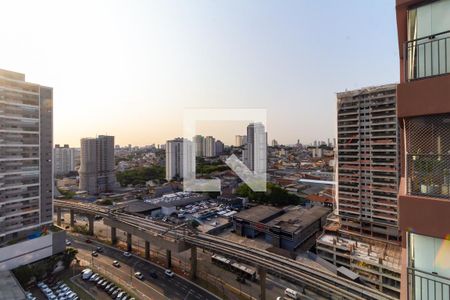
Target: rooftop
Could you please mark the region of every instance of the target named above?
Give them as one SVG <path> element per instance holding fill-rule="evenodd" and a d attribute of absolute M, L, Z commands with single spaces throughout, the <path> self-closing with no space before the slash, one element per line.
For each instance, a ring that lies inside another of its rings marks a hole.
<path fill-rule="evenodd" d="M 19 300 L 25 299 L 25 294 L 22 288 L 14 276 L 10 271 L 0 271 L 0 300 L 8 300 L 12 299 Z"/>
<path fill-rule="evenodd" d="M 247 220 L 253 222 L 262 222 L 267 219 L 278 214 L 282 211 L 281 209 L 270 206 L 259 205 L 242 211 L 234 215 L 235 220 L 236 219 L 242 219 Z"/>
<path fill-rule="evenodd" d="M 283 231 L 295 233 L 301 231 L 316 221 L 329 213 L 330 209 L 325 207 L 319 206 L 314 206 L 308 209 L 300 207 L 296 207 L 287 211 L 286 213 L 278 217 L 267 223 L 268 226 L 280 226 Z"/>

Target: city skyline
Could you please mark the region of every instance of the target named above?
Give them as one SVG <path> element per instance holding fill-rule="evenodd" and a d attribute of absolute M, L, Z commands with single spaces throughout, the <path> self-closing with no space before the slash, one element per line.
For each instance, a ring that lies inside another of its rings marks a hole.
<path fill-rule="evenodd" d="M 234 108 L 266 108 L 268 112 L 268 125 L 269 139 L 275 138 L 280 144 L 293 144 L 298 139 L 306 142 L 335 136 L 335 93 L 343 90 L 393 82 L 398 82 L 398 57 L 393 1 L 370 2 L 370 11 L 365 1 L 348 1 L 339 4 L 332 1 L 302 2 L 287 2 L 283 5 L 266 2 L 249 2 L 245 4 L 234 2 L 223 2 L 213 6 L 201 1 L 193 5 L 177 2 L 128 3 L 125 8 L 117 2 L 95 2 L 86 9 L 87 1 L 73 6 L 51 1 L 39 3 L 19 1 L 0 4 L 1 11 L 9 11 L 0 20 L 0 31 L 5 41 L 0 53 L 0 67 L 25 73 L 29 82 L 39 82 L 55 88 L 55 143 L 78 146 L 80 137 L 93 136 L 98 133 L 115 135 L 119 145 L 163 144 L 167 139 L 182 135 L 182 109 L 195 107 Z M 216 136 L 230 136 L 223 139 L 226 144 L 233 144 L 234 135 L 242 132 L 207 133 Z M 29 35 L 33 42 L 25 43 L 22 38 Z M 13 22 L 19 16 L 30 22 Z M 79 15 L 83 15 L 83 23 L 78 23 Z M 329 26 L 324 20 L 330 20 L 334 26 Z M 16 24 L 12 29 L 8 24 Z"/>

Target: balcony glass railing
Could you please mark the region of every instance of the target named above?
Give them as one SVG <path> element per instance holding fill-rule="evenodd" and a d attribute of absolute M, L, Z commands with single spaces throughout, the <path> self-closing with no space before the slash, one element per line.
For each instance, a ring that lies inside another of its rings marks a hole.
<path fill-rule="evenodd" d="M 450 199 L 450 155 L 407 155 L 408 173 L 408 190 L 411 195 L 421 195 L 425 196 Z"/>
<path fill-rule="evenodd" d="M 446 278 L 432 273 L 425 272 L 412 268 L 408 268 L 408 291 L 409 297 L 407 298 L 411 300 L 432 299 L 450 299 L 450 278 Z"/>
<path fill-rule="evenodd" d="M 406 42 L 406 69 L 408 81 L 446 74 L 450 73 L 450 31 L 446 31 Z"/>

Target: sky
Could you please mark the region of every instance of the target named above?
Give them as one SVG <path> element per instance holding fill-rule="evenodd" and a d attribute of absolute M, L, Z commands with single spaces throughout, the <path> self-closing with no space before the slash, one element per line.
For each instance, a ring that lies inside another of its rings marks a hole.
<path fill-rule="evenodd" d="M 183 111 L 190 108 L 262 108 L 267 110 L 267 128 L 269 138 L 285 144 L 305 143 L 334 137 L 336 132 L 336 92 L 399 81 L 398 52 L 394 0 L 299 0 L 295 1 L 237 0 L 150 1 L 138 0 L 117 1 L 5 0 L 0 2 L 0 68 L 25 73 L 27 81 L 54 87 L 54 142 L 78 147 L 80 138 L 106 134 L 114 135 L 119 145 L 140 145 L 159 144 L 183 134 Z M 231 125 L 224 121 L 224 126 L 202 126 L 199 133 L 216 136 L 227 144 L 233 143 L 235 134 L 245 134 L 245 122 Z"/>

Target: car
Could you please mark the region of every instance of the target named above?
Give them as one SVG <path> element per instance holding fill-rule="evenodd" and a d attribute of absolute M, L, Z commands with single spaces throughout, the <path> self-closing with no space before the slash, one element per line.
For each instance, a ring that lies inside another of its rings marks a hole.
<path fill-rule="evenodd" d="M 126 257 L 130 257 L 133 255 L 129 252 L 123 252 L 123 255 Z"/>
<path fill-rule="evenodd" d="M 109 281 L 105 280 L 104 280 L 100 287 L 103 288 L 105 288 L 109 283 Z"/>
<path fill-rule="evenodd" d="M 47 299 L 52 300 L 57 300 L 57 297 L 53 294 L 49 294 L 48 296 L 47 294 Z"/>
<path fill-rule="evenodd" d="M 115 284 L 111 283 L 109 283 L 104 287 L 105 291 L 107 291 Z"/>
<path fill-rule="evenodd" d="M 142 273 L 140 272 L 135 272 L 134 276 L 139 279 L 142 280 L 144 279 L 144 277 Z"/>
<path fill-rule="evenodd" d="M 71 245 L 71 241 L 67 239 L 65 241 L 66 246 L 70 246 Z"/>
<path fill-rule="evenodd" d="M 130 296 L 126 295 L 124 296 L 123 296 L 121 300 L 128 300 L 129 298 L 128 297 Z"/>
<path fill-rule="evenodd" d="M 66 286 L 64 287 L 62 287 L 61 290 L 63 293 L 66 293 L 70 291 L 70 288 Z"/>
<path fill-rule="evenodd" d="M 114 266 L 118 268 L 119 266 L 120 268 L 120 263 L 116 260 L 114 260 L 112 264 Z"/>
<path fill-rule="evenodd" d="M 95 251 L 92 251 L 91 255 L 94 257 L 97 257 L 98 255 L 99 254 Z"/>
<path fill-rule="evenodd" d="M 103 251 L 103 247 L 98 246 L 97 245 L 96 250 L 98 253 L 102 253 Z"/>
<path fill-rule="evenodd" d="M 77 296 L 77 294 L 73 292 L 67 297 L 67 298 L 72 300 L 76 298 Z"/>
<path fill-rule="evenodd" d="M 165 273 L 166 276 L 171 278 L 174 277 L 174 272 L 169 269 L 166 269 L 164 273 Z"/>
<path fill-rule="evenodd" d="M 121 292 L 123 291 L 119 288 L 115 290 L 114 290 L 111 295 L 111 298 L 115 299 L 120 292 Z"/>
<path fill-rule="evenodd" d="M 90 277 L 89 280 L 90 281 L 95 281 L 95 279 L 99 277 L 99 274 L 96 273 Z"/>
<path fill-rule="evenodd" d="M 101 279 L 97 281 L 96 285 L 99 286 L 106 280 L 103 279 Z"/>
<path fill-rule="evenodd" d="M 30 292 L 27 292 L 26 295 L 26 299 L 29 300 L 36 300 L 37 298 L 33 296 L 34 295 Z"/>
<path fill-rule="evenodd" d="M 126 292 L 122 291 L 118 293 L 116 297 L 116 299 L 121 299 L 124 295 L 125 293 Z"/>
<path fill-rule="evenodd" d="M 117 288 L 118 290 L 118 287 L 114 285 L 112 285 L 107 291 L 108 294 L 112 294 Z"/>
<path fill-rule="evenodd" d="M 46 284 L 43 282 L 38 282 L 37 285 L 40 289 L 41 288 Z"/>
<path fill-rule="evenodd" d="M 156 272 L 152 270 L 150 271 L 149 272 L 150 276 L 155 279 L 158 277 Z"/>
<path fill-rule="evenodd" d="M 82 278 L 83 280 L 87 280 L 91 278 L 90 277 L 93 275 L 93 271 L 91 270 L 88 271 L 83 273 L 82 274 Z"/>
<path fill-rule="evenodd" d="M 92 240 L 88 239 L 86 239 L 85 242 L 88 243 L 92 243 Z"/>

